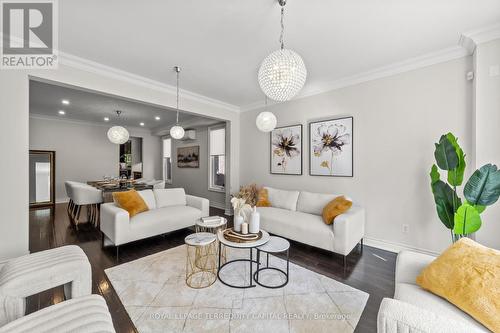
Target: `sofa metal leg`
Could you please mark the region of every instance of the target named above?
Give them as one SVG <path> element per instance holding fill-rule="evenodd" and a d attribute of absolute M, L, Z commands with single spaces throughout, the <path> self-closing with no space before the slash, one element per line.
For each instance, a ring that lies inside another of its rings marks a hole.
<path fill-rule="evenodd" d="M 347 257 L 345 254 L 343 257 L 343 267 L 345 270 L 346 267 Z"/>
<path fill-rule="evenodd" d="M 116 246 L 116 260 L 118 264 L 119 262 L 119 246 Z"/>

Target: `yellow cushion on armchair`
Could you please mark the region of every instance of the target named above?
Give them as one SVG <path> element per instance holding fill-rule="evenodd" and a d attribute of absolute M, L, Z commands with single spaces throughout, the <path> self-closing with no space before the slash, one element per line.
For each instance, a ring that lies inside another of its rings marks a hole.
<path fill-rule="evenodd" d="M 500 251 L 483 246 L 468 238 L 462 238 L 447 249 L 421 272 L 415 281 L 421 287 L 447 300 L 494 332 L 500 332 Z"/>

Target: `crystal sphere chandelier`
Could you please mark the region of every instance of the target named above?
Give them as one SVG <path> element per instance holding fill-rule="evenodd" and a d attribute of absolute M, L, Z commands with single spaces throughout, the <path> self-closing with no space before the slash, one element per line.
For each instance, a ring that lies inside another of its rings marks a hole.
<path fill-rule="evenodd" d="M 176 119 L 176 123 L 170 130 L 170 136 L 175 139 L 180 139 L 184 136 L 185 132 L 185 131 L 182 126 L 179 125 L 179 76 L 180 70 L 181 70 L 179 66 L 175 66 L 174 69 L 176 73 L 177 77 L 177 83 L 176 104 L 177 112 Z"/>
<path fill-rule="evenodd" d="M 127 129 L 121 126 L 112 126 L 107 132 L 107 136 L 110 141 L 111 142 L 115 144 L 122 144 L 126 143 L 129 139 L 129 133 Z M 121 113 L 121 111 L 120 110 L 116 110 L 117 116 L 119 117 Z"/>
<path fill-rule="evenodd" d="M 276 101 L 286 101 L 292 99 L 303 87 L 305 83 L 307 75 L 307 70 L 301 57 L 294 51 L 285 48 L 284 43 L 284 7 L 287 0 L 278 0 L 281 7 L 281 31 L 280 40 L 281 48 L 275 51 L 265 58 L 260 67 L 258 74 L 258 78 L 259 84 L 263 92 L 270 98 Z"/>

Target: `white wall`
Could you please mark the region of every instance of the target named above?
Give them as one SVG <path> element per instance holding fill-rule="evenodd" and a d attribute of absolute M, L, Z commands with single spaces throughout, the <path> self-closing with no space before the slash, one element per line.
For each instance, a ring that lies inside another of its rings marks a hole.
<path fill-rule="evenodd" d="M 29 118 L 29 141 L 30 149 L 47 150 L 56 150 L 56 202 L 66 201 L 67 197 L 63 183 L 68 180 L 83 182 L 101 179 L 105 176 L 118 176 L 119 164 L 119 146 L 110 142 L 107 138 L 107 131 L 110 126 L 55 119 L 50 119 L 33 116 Z M 159 137 L 153 136 L 146 130 L 129 129 L 131 136 L 143 138 L 143 177 L 161 179 L 161 141 Z"/>
<path fill-rule="evenodd" d="M 32 71 L 20 70 L 2 71 L 0 75 L 0 141 L 2 145 L 4 156 L 8 156 L 7 160 L 0 164 L 0 173 L 4 175 L 2 185 L 10 191 L 3 191 L 0 203 L 0 256 L 0 261 L 28 253 L 28 204 L 29 200 L 28 167 L 29 133 L 28 121 L 29 113 L 29 81 L 30 77 L 76 86 L 113 95 L 120 96 L 169 108 L 175 107 L 175 95 L 171 89 L 164 89 L 161 85 L 116 71 L 107 70 L 89 63 L 80 63 L 73 61 L 66 61 L 59 64 L 58 70 L 36 70 Z M 181 108 L 193 113 L 230 121 L 231 146 L 230 151 L 232 157 L 230 182 L 231 192 L 239 188 L 239 174 L 238 170 L 239 152 L 239 114 L 215 102 L 199 98 L 186 96 L 182 99 Z"/>
<path fill-rule="evenodd" d="M 475 56 L 476 77 L 475 88 L 475 151 L 476 164 L 478 168 L 485 164 L 490 163 L 500 166 L 500 76 L 490 76 L 490 66 L 500 66 L 500 39 L 498 39 L 487 43 L 479 44 L 476 49 Z M 487 209 L 482 215 L 483 225 L 476 235 L 476 239 L 480 242 L 488 246 L 500 249 L 500 201 L 487 208 Z"/>
<path fill-rule="evenodd" d="M 240 182 L 244 184 L 253 182 L 288 189 L 297 189 L 329 193 L 345 193 L 366 208 L 367 217 L 366 226 L 367 243 L 381 240 L 386 244 L 399 244 L 433 252 L 442 250 L 450 244 L 450 233 L 438 219 L 431 191 L 428 173 L 433 162 L 434 144 L 441 134 L 450 131 L 457 135 L 464 150 L 469 153 L 472 148 L 471 120 L 472 116 L 472 84 L 465 79 L 466 72 L 472 68 L 471 56 L 440 64 L 285 103 L 275 105 L 269 108 L 278 117 L 278 126 L 304 124 L 304 143 L 303 176 L 270 175 L 269 170 L 270 149 L 269 144 L 269 134 L 259 132 L 255 125 L 255 116 L 263 110 L 248 111 L 241 115 L 241 129 Z M 316 177 L 308 175 L 308 121 L 346 116 L 354 116 L 354 178 Z M 409 224 L 409 234 L 402 233 L 402 224 Z"/>
<path fill-rule="evenodd" d="M 16 71 L 8 71 L 2 70 L 0 74 L 0 142 L 3 153 L 4 159 L 0 165 L 0 174 L 2 174 L 2 185 L 5 190 L 0 192 L 0 262 L 6 259 L 26 254 L 28 253 L 28 235 L 29 177 L 28 170 L 29 165 L 28 142 L 28 111 L 29 99 L 27 78 Z"/>
<path fill-rule="evenodd" d="M 173 183 L 166 187 L 183 187 L 187 194 L 203 197 L 209 199 L 211 207 L 225 208 L 225 193 L 222 192 L 208 191 L 208 165 L 208 126 L 196 128 L 196 140 L 183 141 L 175 140 L 172 141 L 172 152 L 173 160 L 172 177 Z M 177 168 L 177 147 L 200 146 L 200 168 Z"/>

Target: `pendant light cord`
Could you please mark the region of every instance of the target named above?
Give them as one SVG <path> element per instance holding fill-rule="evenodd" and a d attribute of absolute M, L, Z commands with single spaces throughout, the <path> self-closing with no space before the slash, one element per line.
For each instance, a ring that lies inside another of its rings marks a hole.
<path fill-rule="evenodd" d="M 281 25 L 281 29 L 280 40 L 281 50 L 285 49 L 284 48 L 284 5 L 282 5 L 281 8 L 281 22 L 280 20 Z"/>
<path fill-rule="evenodd" d="M 176 79 L 177 83 L 176 102 L 177 112 L 176 119 L 176 123 L 178 126 L 179 120 L 179 69 L 176 69 L 176 73 L 177 77 Z"/>

